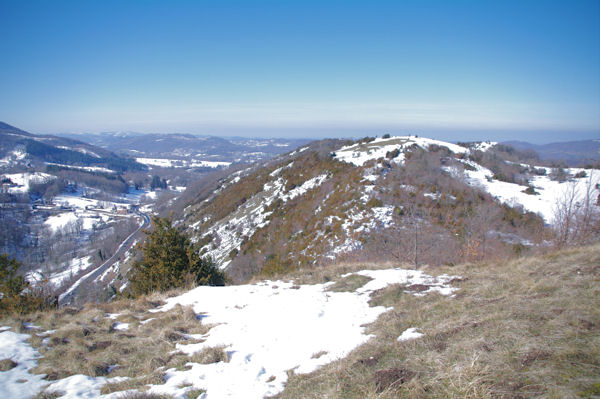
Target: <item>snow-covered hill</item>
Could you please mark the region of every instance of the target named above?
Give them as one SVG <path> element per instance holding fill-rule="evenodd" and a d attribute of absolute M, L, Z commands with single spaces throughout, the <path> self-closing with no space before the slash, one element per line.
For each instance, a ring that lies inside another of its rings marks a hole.
<path fill-rule="evenodd" d="M 309 266 L 346 258 L 415 258 L 415 252 L 408 243 L 416 228 L 422 232 L 422 260 L 427 263 L 443 263 L 442 255 L 435 260 L 430 251 L 436 240 L 446 248 L 453 248 L 454 254 L 445 260 L 451 262 L 461 259 L 470 251 L 480 252 L 491 250 L 490 246 L 543 245 L 540 227 L 552 224 L 557 202 L 572 194 L 574 203 L 582 202 L 586 193 L 595 199 L 599 193 L 600 171 L 590 169 L 542 167 L 522 162 L 511 148 L 488 142 L 459 145 L 413 136 L 362 139 L 353 143 L 334 141 L 317 143 L 276 159 L 260 170 L 248 170 L 226 179 L 213 195 L 188 205 L 181 223 L 189 227 L 202 252 L 213 257 L 219 265 L 241 280 L 260 271 L 269 273 Z M 473 231 L 475 216 L 489 224 L 487 231 Z"/>

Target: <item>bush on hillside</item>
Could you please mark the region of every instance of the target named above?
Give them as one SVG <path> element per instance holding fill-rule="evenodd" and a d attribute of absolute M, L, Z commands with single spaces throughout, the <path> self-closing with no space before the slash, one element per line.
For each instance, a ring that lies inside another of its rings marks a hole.
<path fill-rule="evenodd" d="M 156 291 L 164 291 L 174 288 L 195 285 L 224 285 L 226 279 L 224 273 L 216 267 L 210 258 L 206 257 L 202 258 L 194 249 L 188 236 L 172 226 L 172 220 L 168 218 L 162 218 L 154 217 L 153 222 L 153 230 L 145 232 L 147 236 L 141 248 L 143 252 L 141 260 L 135 262 L 132 268 L 130 279 L 131 285 L 131 295 L 136 296 Z"/>
<path fill-rule="evenodd" d="M 0 313 L 16 313 L 23 314 L 55 307 L 57 306 L 57 302 L 56 298 L 49 295 L 40 287 L 32 287 L 22 276 L 18 274 L 18 270 L 22 265 L 14 259 L 10 259 L 6 254 L 0 256 Z"/>

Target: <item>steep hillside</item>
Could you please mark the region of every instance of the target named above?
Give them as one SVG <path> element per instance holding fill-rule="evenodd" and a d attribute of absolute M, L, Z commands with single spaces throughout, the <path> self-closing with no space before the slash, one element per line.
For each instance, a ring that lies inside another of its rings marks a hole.
<path fill-rule="evenodd" d="M 148 203 L 156 194 L 133 182 L 131 176 L 148 174 L 146 166 L 98 147 L 78 141 L 52 136 L 34 135 L 0 122 L 0 252 L 24 263 L 20 272 L 33 283 L 48 282 L 47 289 L 61 290 L 64 286 L 91 267 L 106 263 L 110 256 L 117 253 L 123 241 L 142 226 L 144 217 L 137 208 L 142 201 Z"/>
<path fill-rule="evenodd" d="M 181 221 L 189 229 L 202 252 L 211 256 L 236 281 L 243 281 L 257 273 L 270 275 L 342 260 L 392 260 L 409 261 L 415 264 L 451 264 L 467 259 L 475 260 L 525 251 L 544 244 L 550 233 L 544 224 L 552 222 L 555 203 L 569 187 L 590 183 L 593 191 L 600 175 L 590 170 L 542 168 L 520 162 L 514 149 L 492 143 L 472 143 L 461 146 L 413 136 L 361 140 L 355 143 L 336 141 L 318 142 L 275 159 L 261 169 L 241 171 L 222 181 L 220 187 L 210 196 L 188 203 Z"/>
<path fill-rule="evenodd" d="M 25 167 L 33 167 L 47 165 L 53 165 L 59 168 L 69 168 L 89 171 L 114 172 L 123 172 L 129 170 L 143 170 L 147 168 L 130 158 L 120 157 L 109 151 L 80 141 L 48 135 L 35 135 L 25 132 L 0 121 L 0 167 L 4 168 Z"/>

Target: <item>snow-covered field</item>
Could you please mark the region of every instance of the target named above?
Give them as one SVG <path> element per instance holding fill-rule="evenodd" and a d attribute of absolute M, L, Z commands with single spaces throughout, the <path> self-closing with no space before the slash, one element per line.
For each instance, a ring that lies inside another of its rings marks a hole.
<path fill-rule="evenodd" d="M 1 177 L 3 179 L 10 179 L 14 186 L 9 187 L 8 192 L 12 194 L 24 194 L 29 191 L 30 185 L 35 184 L 41 184 L 46 183 L 52 180 L 56 179 L 56 176 L 45 173 L 39 172 L 32 173 L 24 173 L 2 174 Z"/>
<path fill-rule="evenodd" d="M 85 166 L 81 166 L 67 165 L 48 162 L 45 163 L 49 165 L 59 166 L 63 168 L 71 169 L 80 170 L 91 172 L 97 172 L 113 174 L 117 172 L 110 169 L 102 167 Z"/>
<path fill-rule="evenodd" d="M 178 304 L 191 305 L 196 313 L 202 315 L 202 323 L 214 325 L 202 338 L 204 342 L 177 346 L 178 351 L 190 354 L 209 347 L 224 346 L 230 361 L 207 364 L 188 363 L 189 370 L 167 369 L 164 384 L 150 386 L 150 392 L 182 398 L 193 388 L 207 391 L 200 398 L 260 398 L 277 394 L 283 390 L 290 370 L 296 373 L 308 373 L 328 363 L 346 356 L 355 348 L 373 337 L 365 333 L 365 324 L 373 323 L 387 308 L 369 306 L 370 294 L 390 284 L 422 284 L 430 286 L 429 291 L 449 296 L 456 290 L 449 285 L 450 276 L 431 277 L 420 271 L 397 269 L 383 270 L 366 270 L 356 273 L 372 279 L 354 292 L 339 292 L 327 291 L 333 283 L 297 286 L 293 282 L 265 281 L 250 285 L 219 287 L 199 287 L 179 296 L 168 299 L 167 304 L 151 312 L 167 312 Z M 30 397 L 49 384 L 48 391 L 63 391 L 66 398 L 118 398 L 123 392 L 100 396 L 100 387 L 112 379 L 76 375 L 51 383 L 29 373 L 40 356 L 26 341 L 28 335 L 5 331 L 0 334 L 0 357 L 14 359 L 20 366 L 8 372 L 0 372 L 0 393 L 12 398 Z M 116 329 L 131 330 L 127 324 L 117 324 Z M 28 380 L 23 385 L 19 380 Z"/>
<path fill-rule="evenodd" d="M 92 256 L 86 256 L 81 258 L 75 258 L 68 262 L 67 266 L 60 271 L 44 275 L 41 270 L 38 270 L 30 272 L 26 275 L 27 280 L 33 283 L 45 280 L 47 280 L 49 284 L 56 288 L 60 287 L 63 283 L 92 265 Z"/>
<path fill-rule="evenodd" d="M 189 160 L 176 159 L 154 158 L 136 158 L 136 162 L 151 166 L 167 168 L 200 168 L 198 167 L 213 168 L 228 167 L 232 162 L 212 161 L 208 161 L 195 159 Z"/>
<path fill-rule="evenodd" d="M 592 195 L 596 198 L 600 192 L 595 187 L 600 181 L 600 171 L 575 168 L 565 169 L 566 172 L 573 176 L 581 172 L 586 172 L 586 177 L 563 182 L 551 180 L 549 176 L 550 168 L 547 168 L 547 176 L 533 176 L 528 180 L 538 194 L 528 194 L 524 192 L 526 187 L 516 184 L 492 179 L 493 172 L 473 162 L 469 162 L 475 171 L 466 170 L 465 174 L 469 183 L 480 187 L 501 201 L 512 206 L 521 205 L 525 210 L 540 214 L 547 223 L 552 225 L 557 203 L 570 194 L 574 193 L 575 203 L 580 202 L 584 199 L 588 183 L 592 189 Z"/>

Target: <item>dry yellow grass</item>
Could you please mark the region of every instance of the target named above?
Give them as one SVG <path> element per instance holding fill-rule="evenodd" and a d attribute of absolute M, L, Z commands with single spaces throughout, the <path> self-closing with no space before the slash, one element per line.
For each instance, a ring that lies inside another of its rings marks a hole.
<path fill-rule="evenodd" d="M 430 273 L 446 273 L 463 276 L 465 280 L 453 282 L 460 290 L 453 299 L 435 294 L 420 298 L 404 293 L 401 286 L 391 286 L 373 295 L 372 304 L 390 306 L 394 309 L 382 315 L 367 331 L 377 336 L 345 358 L 307 375 L 292 375 L 280 398 L 559 398 L 600 397 L 600 245 L 555 253 L 540 257 L 519 259 L 507 263 L 473 264 L 429 270 Z M 397 337 L 409 327 L 417 327 L 426 336 L 414 340 L 398 342 Z"/>
<path fill-rule="evenodd" d="M 182 368 L 191 360 L 188 355 L 176 351 L 176 344 L 182 342 L 190 343 L 195 342 L 188 334 L 205 334 L 211 327 L 202 324 L 192 309 L 179 306 L 167 312 L 151 313 L 147 312 L 163 303 L 163 299 L 169 294 L 159 294 L 134 300 L 121 300 L 106 304 L 89 304 L 80 309 L 67 307 L 59 310 L 1 319 L 2 325 L 12 324 L 16 331 L 31 333 L 30 343 L 43 355 L 32 372 L 46 375 L 46 380 L 54 380 L 77 374 L 114 377 L 121 376 L 130 378 L 120 383 L 108 384 L 103 387 L 102 392 L 107 393 L 131 389 L 144 389 L 147 384 L 163 384 L 164 370 L 171 368 Z M 27 331 L 24 325 L 27 321 L 41 328 Z M 117 323 L 128 323 L 128 328 L 123 330 L 116 329 Z M 213 350 L 212 358 L 223 358 L 216 355 L 222 351 L 221 347 Z M 37 331 L 52 331 L 51 333 L 38 335 Z"/>
<path fill-rule="evenodd" d="M 404 286 L 392 285 L 373 294 L 370 304 L 392 308 L 366 329 L 374 338 L 351 353 L 347 358 L 331 363 L 308 375 L 295 375 L 291 372 L 287 386 L 280 398 L 589 398 L 600 396 L 600 245 L 505 262 L 470 264 L 425 270 L 431 274 L 445 273 L 464 277 L 452 283 L 460 289 L 453 298 L 432 294 L 420 298 L 406 293 Z M 145 385 L 162 383 L 164 371 L 170 368 L 185 369 L 189 362 L 206 363 L 229 360 L 225 348 L 209 348 L 192 356 L 174 352 L 177 342 L 189 341 L 187 334 L 204 334 L 210 327 L 201 324 L 191 309 L 179 307 L 168 312 L 148 313 L 173 293 L 132 300 L 123 300 L 101 305 L 88 305 L 81 309 L 70 308 L 1 320 L 2 325 L 12 324 L 14 331 L 35 332 L 25 328 L 25 321 L 41 326 L 40 331 L 57 330 L 44 338 L 32 333 L 31 342 L 43 355 L 35 372 L 48 374 L 50 380 L 84 372 L 89 375 L 128 376 L 129 380 L 104 386 L 102 393 L 117 392 L 132 389 L 144 390 Z M 365 279 L 340 276 L 353 271 L 368 268 L 389 268 L 397 265 L 344 264 L 296 272 L 282 277 L 297 284 L 335 282 L 330 289 L 347 291 L 363 284 Z M 411 341 L 397 342 L 398 336 L 409 327 L 417 327 L 425 336 Z M 115 330 L 114 322 L 129 323 L 129 330 Z M 108 313 L 119 314 L 114 320 L 106 317 Z M 153 397 L 142 393 L 127 397 Z M 202 391 L 190 391 L 192 397 Z"/>

